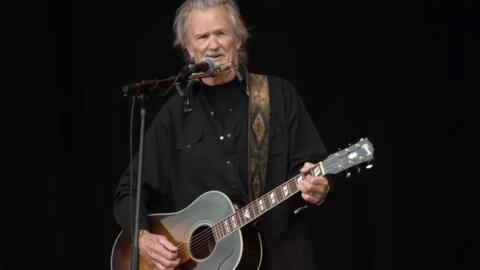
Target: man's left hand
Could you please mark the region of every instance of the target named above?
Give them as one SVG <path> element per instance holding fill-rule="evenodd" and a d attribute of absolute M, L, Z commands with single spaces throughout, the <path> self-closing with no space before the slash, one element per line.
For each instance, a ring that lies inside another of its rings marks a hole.
<path fill-rule="evenodd" d="M 328 179 L 323 176 L 315 177 L 310 173 L 310 169 L 316 165 L 311 163 L 306 162 L 299 172 L 306 174 L 305 180 L 297 184 L 298 189 L 301 191 L 301 195 L 304 200 L 312 204 L 319 205 L 324 201 L 328 192 L 330 187 L 328 181 Z"/>

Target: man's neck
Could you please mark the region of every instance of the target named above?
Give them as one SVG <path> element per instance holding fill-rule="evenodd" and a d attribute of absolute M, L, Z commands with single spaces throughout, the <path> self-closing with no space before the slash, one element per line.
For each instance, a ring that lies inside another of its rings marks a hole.
<path fill-rule="evenodd" d="M 222 73 L 212 77 L 208 77 L 202 78 L 202 82 L 207 85 L 211 86 L 224 84 L 231 81 L 235 78 L 235 70 L 233 69 L 225 73 Z"/>

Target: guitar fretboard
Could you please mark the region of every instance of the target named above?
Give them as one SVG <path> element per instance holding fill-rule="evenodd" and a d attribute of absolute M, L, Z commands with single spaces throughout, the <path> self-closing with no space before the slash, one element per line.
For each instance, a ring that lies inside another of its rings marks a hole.
<path fill-rule="evenodd" d="M 215 224 L 212 228 L 215 239 L 217 242 L 227 237 L 231 234 L 237 231 L 254 220 L 292 196 L 298 192 L 297 184 L 305 180 L 306 174 L 301 173 L 290 179 L 286 182 L 248 204 L 242 208 L 237 210 L 232 214 Z M 317 176 L 324 175 L 325 173 L 322 162 L 320 162 L 310 169 L 310 175 Z"/>

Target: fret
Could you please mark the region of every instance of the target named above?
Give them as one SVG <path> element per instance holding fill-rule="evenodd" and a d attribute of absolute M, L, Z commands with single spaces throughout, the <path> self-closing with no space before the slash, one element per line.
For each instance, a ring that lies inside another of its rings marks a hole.
<path fill-rule="evenodd" d="M 258 200 L 257 200 L 253 202 L 249 205 L 250 212 L 253 217 L 254 218 L 260 215 L 259 210 L 259 208 L 257 204 L 258 204 Z"/>
<path fill-rule="evenodd" d="M 238 217 L 238 219 L 240 226 L 244 226 L 242 225 L 245 224 L 245 220 L 243 215 L 244 211 L 243 209 L 238 209 L 240 210 L 236 211 L 236 213 Z"/>
<path fill-rule="evenodd" d="M 295 193 L 297 190 L 296 186 L 296 182 L 294 178 L 292 181 L 288 181 L 287 184 L 289 189 L 291 193 Z"/>
<path fill-rule="evenodd" d="M 232 215 L 231 220 L 231 224 L 233 224 L 233 230 L 237 229 L 237 225 L 235 215 L 236 214 Z"/>
<path fill-rule="evenodd" d="M 301 174 L 297 176 L 299 177 L 296 178 L 296 182 L 299 183 L 303 181 L 304 180 L 304 176 L 305 175 Z"/>
<path fill-rule="evenodd" d="M 224 225 L 225 231 L 227 234 L 230 233 L 230 229 L 228 221 L 228 219 L 227 219 L 225 220 L 224 221 Z"/>
<path fill-rule="evenodd" d="M 216 229 L 216 225 L 213 225 L 212 228 L 213 233 L 215 241 L 218 241 L 219 237 Z"/>
<path fill-rule="evenodd" d="M 316 177 L 320 176 L 322 172 L 320 167 L 318 164 L 311 169 L 311 174 Z"/>
<path fill-rule="evenodd" d="M 269 196 L 271 204 L 271 206 L 275 205 L 276 204 L 276 200 L 275 191 L 274 191 L 272 192 L 271 192 Z"/>
<path fill-rule="evenodd" d="M 269 198 L 269 193 L 268 193 L 264 195 L 263 198 L 264 203 L 265 207 L 265 210 L 268 211 L 271 207 L 272 206 L 271 202 Z"/>
<path fill-rule="evenodd" d="M 277 187 L 279 188 L 276 188 L 275 192 L 278 202 L 282 202 L 285 198 L 285 196 L 283 194 L 281 187 Z"/>
<path fill-rule="evenodd" d="M 223 238 L 225 235 L 223 231 L 223 229 L 221 225 L 219 224 L 214 225 L 216 226 L 216 230 L 219 236 L 219 239 Z"/>
<path fill-rule="evenodd" d="M 275 204 L 279 204 L 277 203 L 281 201 L 283 197 L 280 189 L 278 188 L 275 189 L 271 192 L 274 194 L 275 200 Z"/>
<path fill-rule="evenodd" d="M 320 167 L 321 171 L 321 175 L 325 175 L 326 173 L 325 174 L 325 169 L 323 163 L 324 162 L 319 162 L 318 165 Z"/>
<path fill-rule="evenodd" d="M 237 210 L 232 214 L 213 226 L 213 232 L 215 240 L 218 241 L 225 238 L 230 234 L 238 230 L 258 217 L 283 201 L 298 191 L 297 184 L 298 183 L 305 180 L 304 174 L 300 174 L 278 187 L 242 208 Z"/>
<path fill-rule="evenodd" d="M 242 213 L 237 212 L 236 214 L 238 222 L 239 227 L 242 227 L 245 223 L 245 222 L 242 215 L 240 214 Z"/>
<path fill-rule="evenodd" d="M 265 205 L 263 200 L 262 197 L 258 200 L 258 208 L 260 213 L 263 213 L 261 212 L 265 211 Z"/>
<path fill-rule="evenodd" d="M 217 241 L 222 238 L 221 232 L 219 228 L 219 226 L 215 225 L 214 228 L 216 229 L 214 229 L 216 233 L 216 235 Z"/>
<path fill-rule="evenodd" d="M 251 217 L 250 212 L 248 207 L 247 207 L 243 214 L 243 216 L 246 221 L 250 221 Z"/>
<path fill-rule="evenodd" d="M 296 181 L 289 181 L 289 183 L 288 184 L 291 191 L 293 193 L 297 192 L 298 190 L 296 183 Z"/>
<path fill-rule="evenodd" d="M 300 174 L 281 185 L 242 208 L 237 210 L 231 215 L 220 221 L 218 224 L 214 225 L 213 230 L 215 240 L 218 241 L 226 237 L 231 233 L 236 231 L 260 216 L 298 191 L 297 184 L 305 180 L 304 174 Z M 313 173 L 314 168 L 312 168 Z"/>
<path fill-rule="evenodd" d="M 282 185 L 277 187 L 268 193 L 260 197 L 243 208 L 239 209 L 232 214 L 213 226 L 213 233 L 216 241 L 223 239 L 233 232 L 238 230 L 278 204 L 282 202 L 289 197 L 298 192 L 297 184 L 305 180 L 305 174 L 299 174 Z M 317 166 L 313 167 L 310 172 L 315 175 L 320 175 L 323 170 L 317 163 Z"/>
<path fill-rule="evenodd" d="M 224 227 L 220 225 L 221 230 L 222 234 L 222 238 L 226 236 L 227 234 Z"/>
<path fill-rule="evenodd" d="M 290 190 L 289 189 L 288 184 L 282 186 L 283 195 L 285 198 L 290 194 Z"/>

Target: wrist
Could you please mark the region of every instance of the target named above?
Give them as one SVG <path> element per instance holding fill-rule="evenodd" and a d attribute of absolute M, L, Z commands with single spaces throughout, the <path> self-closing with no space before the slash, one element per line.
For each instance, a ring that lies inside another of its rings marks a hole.
<path fill-rule="evenodd" d="M 315 205 L 318 206 L 319 206 L 324 203 L 328 194 L 330 190 L 330 185 L 327 185 L 326 187 L 325 194 L 322 200 Z"/>
<path fill-rule="evenodd" d="M 140 229 L 138 232 L 138 238 L 139 240 L 147 234 L 151 233 L 147 230 L 145 229 Z"/>

